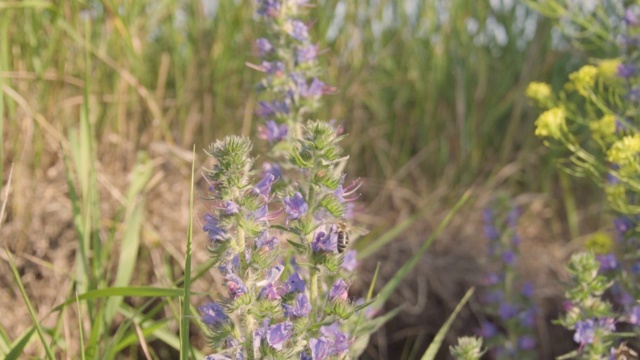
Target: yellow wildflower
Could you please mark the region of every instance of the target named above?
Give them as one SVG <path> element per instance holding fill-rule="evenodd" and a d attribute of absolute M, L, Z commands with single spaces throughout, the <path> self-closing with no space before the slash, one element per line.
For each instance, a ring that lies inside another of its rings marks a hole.
<path fill-rule="evenodd" d="M 597 68 L 591 65 L 585 65 L 577 71 L 570 74 L 569 78 L 571 82 L 577 91 L 583 96 L 587 96 L 588 92 L 587 89 L 592 88 L 595 84 L 596 76 L 598 72 Z"/>
<path fill-rule="evenodd" d="M 597 232 L 586 241 L 585 246 L 586 250 L 592 250 L 596 254 L 606 254 L 612 252 L 614 243 L 612 238 L 607 234 L 603 232 Z"/>
<path fill-rule="evenodd" d="M 551 137 L 556 139 L 560 139 L 562 130 L 566 127 L 565 120 L 566 113 L 564 109 L 560 107 L 556 107 L 551 109 L 550 109 L 541 114 L 535 122 L 536 127 L 535 131 L 535 135 L 542 137 Z"/>
<path fill-rule="evenodd" d="M 525 92 L 526 96 L 540 104 L 543 104 L 550 100 L 552 94 L 551 87 L 547 83 L 539 82 L 530 82 Z"/>
<path fill-rule="evenodd" d="M 607 78 L 613 78 L 618 79 L 617 73 L 617 69 L 621 62 L 619 58 L 615 59 L 606 59 L 601 61 L 598 66 L 598 73 L 600 77 Z"/>
<path fill-rule="evenodd" d="M 601 142 L 606 142 L 610 139 L 615 135 L 616 127 L 616 121 L 614 115 L 605 115 L 599 120 L 593 121 L 588 124 L 595 140 Z"/>
<path fill-rule="evenodd" d="M 636 134 L 632 135 L 629 135 L 622 138 L 615 142 L 607 152 L 607 157 L 609 161 L 622 167 L 626 165 L 633 164 L 638 160 L 638 155 L 640 152 L 640 134 Z"/>

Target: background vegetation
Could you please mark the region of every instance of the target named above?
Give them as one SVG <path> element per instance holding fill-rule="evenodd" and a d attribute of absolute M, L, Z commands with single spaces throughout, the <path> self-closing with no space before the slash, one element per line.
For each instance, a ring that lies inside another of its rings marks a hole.
<path fill-rule="evenodd" d="M 191 161 L 200 170 L 203 147 L 229 133 L 256 134 L 255 89 L 258 74 L 245 64 L 258 62 L 252 46 L 260 31 L 253 18 L 254 6 L 251 0 L 227 1 L 175 0 L 155 1 L 131 0 L 43 1 L 0 1 L 0 113 L 3 190 L 10 190 L 0 233 L 2 247 L 8 250 L 0 262 L 0 343 L 0 353 L 31 328 L 26 300 L 55 342 L 59 356 L 77 357 L 82 343 L 93 344 L 98 354 L 116 344 L 108 358 L 123 350 L 129 358 L 148 351 L 159 358 L 172 358 L 177 347 L 178 305 L 173 292 L 154 294 L 157 300 L 131 296 L 119 301 L 96 299 L 81 306 L 104 308 L 99 327 L 72 305 L 60 313 L 49 314 L 55 306 L 85 290 L 109 286 L 152 285 L 169 289 L 181 285 L 188 227 Z M 576 184 L 557 172 L 533 131 L 534 112 L 530 113 L 523 92 L 530 80 L 561 81 L 584 60 L 572 53 L 546 21 L 517 1 L 438 0 L 422 1 L 384 0 L 317 0 L 311 12 L 313 37 L 319 39 L 327 72 L 325 80 L 339 89 L 337 94 L 329 97 L 321 117 L 345 123 L 351 176 L 364 178 L 362 209 L 357 219 L 380 234 L 418 212 L 418 223 L 396 235 L 392 243 L 362 266 L 364 292 L 377 261 L 381 262 L 381 282 L 396 270 L 429 234 L 462 192 L 472 187 L 475 198 L 397 294 L 392 305 L 405 304 L 405 310 L 376 338 L 368 353 L 372 358 L 412 357 L 426 347 L 469 285 L 477 284 L 483 243 L 480 210 L 496 190 L 521 195 L 515 202 L 525 210 L 523 240 L 533 258 L 522 266 L 539 288 L 538 295 L 546 308 L 541 317 L 556 318 L 561 293 L 555 282 L 563 276 L 560 264 L 577 245 L 566 241 L 596 228 L 600 220 L 587 184 Z M 483 310 L 473 303 L 448 338 L 473 333 Z M 211 294 L 220 288 L 220 281 L 206 274 L 192 285 L 194 290 Z M 194 265 L 207 262 L 204 235 L 194 231 Z M 538 329 L 542 339 L 553 339 L 555 330 L 545 323 Z M 96 345 L 101 335 L 116 333 L 113 344 Z M 42 346 L 33 342 L 25 348 L 30 355 L 42 354 Z M 562 350 L 548 341 L 543 346 L 547 355 Z M 194 327 L 194 349 L 206 348 Z M 80 342 L 78 323 L 88 332 Z M 20 295 L 18 282 L 25 286 L 25 295 Z M 13 261 L 18 275 L 10 275 Z M 196 217 L 202 206 L 196 199 Z"/>

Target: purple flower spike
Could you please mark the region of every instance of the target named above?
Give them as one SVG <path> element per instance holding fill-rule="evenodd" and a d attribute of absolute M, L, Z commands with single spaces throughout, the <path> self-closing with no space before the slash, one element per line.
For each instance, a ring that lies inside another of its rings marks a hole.
<path fill-rule="evenodd" d="M 334 284 L 330 291 L 329 295 L 329 299 L 332 301 L 339 300 L 346 300 L 348 296 L 348 291 L 349 285 L 342 279 L 338 279 Z"/>
<path fill-rule="evenodd" d="M 312 338 L 309 340 L 309 344 L 311 351 L 311 358 L 314 360 L 323 360 L 328 358 L 329 356 L 330 347 L 329 340 L 323 337 L 317 338 L 319 339 Z"/>
<path fill-rule="evenodd" d="M 227 315 L 225 314 L 224 309 L 220 303 L 214 302 L 210 302 L 198 308 L 202 315 L 202 319 L 203 323 L 211 327 L 215 327 L 221 324 L 229 319 Z"/>
<path fill-rule="evenodd" d="M 634 77 L 638 72 L 638 67 L 632 64 L 624 64 L 622 63 L 618 65 L 617 70 L 617 75 L 622 78 L 627 79 Z"/>
<path fill-rule="evenodd" d="M 315 252 L 333 252 L 337 251 L 337 233 L 335 230 L 335 226 L 331 226 L 328 233 L 321 231 L 317 232 L 314 238 L 311 243 L 312 250 Z"/>
<path fill-rule="evenodd" d="M 315 45 L 310 45 L 306 46 L 297 48 L 296 53 L 296 59 L 298 63 L 303 63 L 315 60 L 317 56 L 318 52 L 318 47 Z"/>
<path fill-rule="evenodd" d="M 345 255 L 343 261 L 341 265 L 342 268 L 350 272 L 353 272 L 356 268 L 358 264 L 357 259 L 357 251 L 355 250 L 349 250 L 344 253 L 346 254 Z"/>
<path fill-rule="evenodd" d="M 226 281 L 226 285 L 228 288 L 231 296 L 234 300 L 247 292 L 247 288 L 241 278 L 236 275 L 232 273 L 230 273 L 225 276 Z"/>
<path fill-rule="evenodd" d="M 288 126 L 285 124 L 278 125 L 275 121 L 271 120 L 267 120 L 264 127 L 260 125 L 259 130 L 258 137 L 264 139 L 270 142 L 277 142 L 285 139 L 288 133 Z"/>
<path fill-rule="evenodd" d="M 270 173 L 266 173 L 260 182 L 253 188 L 253 192 L 254 194 L 262 196 L 266 198 L 268 197 L 271 190 L 271 187 L 273 183 L 274 183 L 276 179 L 274 175 Z"/>
<path fill-rule="evenodd" d="M 229 236 L 226 230 L 219 226 L 219 222 L 213 215 L 209 214 L 205 214 L 204 218 L 205 222 L 203 226 L 203 230 L 207 232 L 212 246 L 216 241 L 222 241 L 227 240 Z"/>
<path fill-rule="evenodd" d="M 304 281 L 298 272 L 294 272 L 296 273 L 291 274 L 288 279 L 287 278 L 286 285 L 287 293 L 296 292 L 304 292 L 306 285 Z"/>
<path fill-rule="evenodd" d="M 293 220 L 298 219 L 306 213 L 308 209 L 308 205 L 305 201 L 302 195 L 298 191 L 292 196 L 294 197 L 287 196 L 283 199 L 285 206 L 285 210 L 288 216 L 288 219 Z"/>
<path fill-rule="evenodd" d="M 296 40 L 301 41 L 305 41 L 309 38 L 308 30 L 307 26 L 302 21 L 298 20 L 291 20 L 290 23 L 289 35 Z"/>
<path fill-rule="evenodd" d="M 260 38 L 256 40 L 256 44 L 258 51 L 259 56 L 263 57 L 273 51 L 273 47 L 269 41 L 264 38 Z"/>
<path fill-rule="evenodd" d="M 267 332 L 267 343 L 272 347 L 277 350 L 282 350 L 284 343 L 292 336 L 293 332 L 293 324 L 290 322 L 285 322 L 270 326 Z"/>
<path fill-rule="evenodd" d="M 575 327 L 575 333 L 573 339 L 575 342 L 581 345 L 589 344 L 593 342 L 595 334 L 595 323 L 593 319 L 588 319 L 588 320 L 576 322 Z"/>

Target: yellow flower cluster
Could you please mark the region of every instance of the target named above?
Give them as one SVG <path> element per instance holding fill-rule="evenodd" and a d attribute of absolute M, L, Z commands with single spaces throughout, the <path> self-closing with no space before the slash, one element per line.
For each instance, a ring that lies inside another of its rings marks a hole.
<path fill-rule="evenodd" d="M 605 59 L 600 62 L 598 66 L 598 74 L 602 77 L 607 79 L 612 78 L 617 79 L 617 69 L 621 62 L 620 59 Z"/>
<path fill-rule="evenodd" d="M 597 254 L 604 254 L 609 253 L 613 250 L 614 244 L 613 239 L 607 234 L 603 232 L 596 232 L 592 237 L 587 240 L 585 244 L 585 248 L 592 251 Z"/>
<path fill-rule="evenodd" d="M 598 73 L 598 69 L 591 65 L 585 65 L 577 71 L 570 74 L 569 77 L 571 84 L 582 96 L 587 96 L 588 92 L 587 90 L 594 87 L 597 73 Z"/>
<path fill-rule="evenodd" d="M 551 88 L 548 84 L 541 82 L 531 82 L 528 86 L 525 93 L 527 97 L 535 101 L 539 104 L 544 104 L 551 100 L 552 92 Z"/>
<path fill-rule="evenodd" d="M 565 119 L 566 115 L 565 110 L 559 106 L 554 108 L 550 109 L 541 114 L 535 122 L 536 127 L 535 132 L 535 136 L 546 137 L 551 137 L 555 139 L 560 139 L 563 131 L 566 127 Z"/>
<path fill-rule="evenodd" d="M 605 115 L 599 120 L 593 121 L 589 123 L 589 127 L 592 132 L 593 138 L 597 141 L 602 143 L 606 143 L 612 140 L 615 135 L 616 125 L 615 115 Z"/>
<path fill-rule="evenodd" d="M 626 175 L 627 171 L 632 169 L 637 162 L 640 151 L 640 134 L 635 134 L 626 136 L 616 141 L 607 152 L 607 157 L 609 161 L 620 166 L 619 170 L 621 174 Z"/>

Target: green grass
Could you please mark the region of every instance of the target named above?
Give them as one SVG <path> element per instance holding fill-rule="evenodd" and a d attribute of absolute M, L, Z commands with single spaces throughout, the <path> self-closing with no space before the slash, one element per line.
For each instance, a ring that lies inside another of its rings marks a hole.
<path fill-rule="evenodd" d="M 0 354 L 16 353 L 29 347 L 42 356 L 59 356 L 68 352 L 64 314 L 75 314 L 78 357 L 102 359 L 137 356 L 138 346 L 156 339 L 179 353 L 185 359 L 198 352 L 189 345 L 190 282 L 205 275 L 206 265 L 190 272 L 191 226 L 181 233 L 189 235 L 172 241 L 188 251 L 163 258 L 163 270 L 139 263 L 156 251 L 149 237 L 150 189 L 156 186 L 166 160 L 148 150 L 160 142 L 173 154 L 196 147 L 196 154 L 209 143 L 230 133 L 255 134 L 255 85 L 259 75 L 244 64 L 258 61 L 250 49 L 260 30 L 252 18 L 253 1 L 221 1 L 214 18 L 205 13 L 200 0 L 0 1 L 0 159 L 0 177 L 12 162 L 20 169 L 13 178 L 28 194 L 48 186 L 43 169 L 62 161 L 77 240 L 71 288 L 61 290 L 68 300 L 49 316 L 60 316 L 52 327 L 41 328 L 34 312 L 28 329 L 12 337 L 0 326 Z M 543 20 L 527 40 L 516 14 L 522 8 L 492 9 L 488 2 L 473 0 L 435 1 L 420 2 L 416 19 L 407 16 L 400 0 L 356 1 L 319 0 L 311 12 L 314 36 L 326 52 L 321 61 L 327 66 L 326 81 L 339 87 L 339 94 L 328 98 L 319 118 L 336 118 L 345 123 L 351 161 L 348 173 L 369 179 L 367 192 L 376 193 L 383 178 L 420 195 L 426 189 L 446 188 L 451 202 L 437 205 L 441 210 L 452 206 L 464 188 L 483 179 L 492 179 L 505 166 L 515 163 L 519 171 L 505 186 L 531 192 L 555 186 L 552 163 L 538 156 L 541 145 L 532 135 L 532 123 L 522 91 L 530 80 L 548 80 L 555 72 L 565 72 L 566 58 L 550 50 L 550 25 Z M 12 195 L 11 217 L 22 219 L 21 233 L 29 233 L 28 222 L 39 206 L 21 191 Z M 481 32 L 489 19 L 505 27 L 506 45 L 490 37 L 483 43 L 466 30 L 469 17 L 476 18 Z M 127 180 L 120 197 L 107 195 L 99 180 L 107 164 L 121 164 L 121 176 Z M 375 240 L 367 252 L 380 249 L 416 220 L 419 215 Z M 166 287 L 140 287 L 139 266 L 145 269 L 144 276 L 162 279 Z M 26 235 L 5 241 L 5 250 L 21 248 Z M 109 153 L 115 146 L 127 147 L 125 159 Z M 169 242 L 158 245 L 165 254 L 177 254 Z M 337 27 L 336 9 L 345 4 L 343 21 Z M 21 300 L 26 304 L 38 295 L 23 293 Z M 571 192 L 565 191 L 565 204 L 574 206 Z M 22 286 L 18 270 L 14 278 L 16 286 Z M 449 14 L 447 22 L 439 18 L 444 9 Z M 188 204 L 164 204 L 168 207 L 184 207 Z M 151 346 L 151 358 L 160 357 Z M 388 11 L 398 14 L 389 20 Z M 33 345 L 37 333 L 40 345 Z"/>

